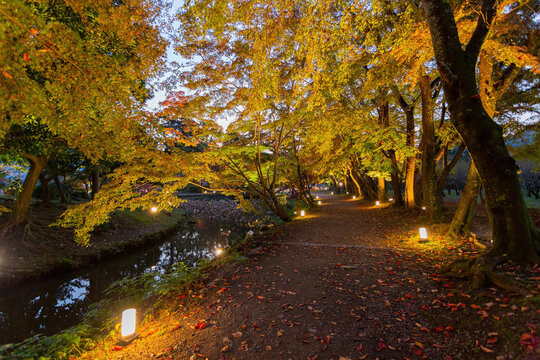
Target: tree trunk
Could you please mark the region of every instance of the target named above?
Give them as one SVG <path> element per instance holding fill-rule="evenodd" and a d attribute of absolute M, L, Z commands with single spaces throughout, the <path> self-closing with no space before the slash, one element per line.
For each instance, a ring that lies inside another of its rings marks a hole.
<path fill-rule="evenodd" d="M 51 205 L 51 202 L 50 197 L 48 184 L 49 184 L 50 179 L 45 176 L 42 174 L 40 174 L 39 179 L 41 185 L 42 195 L 42 203 L 46 205 Z"/>
<path fill-rule="evenodd" d="M 385 190 L 386 192 L 385 179 L 382 177 L 378 177 L 377 180 L 377 198 L 381 203 L 386 201 L 386 197 Z"/>
<path fill-rule="evenodd" d="M 444 188 L 446 184 L 446 181 L 451 171 L 459 161 L 463 152 L 465 148 L 463 143 L 459 145 L 458 151 L 453 159 L 448 163 L 446 154 L 447 150 L 445 149 L 445 153 L 443 156 L 443 167 L 437 183 L 437 197 L 440 204 L 443 205 Z"/>
<path fill-rule="evenodd" d="M 400 207 L 404 205 L 401 187 L 402 182 L 401 179 L 398 167 L 398 164 L 395 152 L 395 150 L 389 150 L 388 153 L 389 153 L 392 164 L 391 180 L 394 193 L 394 205 Z"/>
<path fill-rule="evenodd" d="M 96 169 L 92 171 L 91 176 L 91 198 L 94 199 L 100 188 L 99 177 L 99 171 L 100 170 Z"/>
<path fill-rule="evenodd" d="M 491 23 L 496 13 L 496 0 L 483 0 L 481 13 L 478 18 L 477 25 L 465 49 L 460 42 L 457 29 L 450 4 L 442 0 L 422 0 L 430 29 L 434 51 L 450 110 L 452 122 L 465 143 L 478 170 L 482 185 L 485 191 L 485 196 L 494 244 L 484 258 L 496 262 L 500 259 L 509 259 L 520 262 L 538 262 L 540 258 L 540 233 L 533 223 L 526 207 L 521 190 L 515 161 L 509 154 L 504 141 L 501 127 L 486 113 L 478 92 L 476 80 L 476 64 L 480 50 L 488 32 Z"/>
<path fill-rule="evenodd" d="M 67 203 L 67 198 L 64 190 L 60 181 L 60 179 L 58 175 L 56 174 L 53 178 L 54 181 L 60 196 L 61 202 L 62 203 Z"/>
<path fill-rule="evenodd" d="M 481 185 L 478 173 L 473 161 L 471 161 L 469 167 L 467 179 L 458 206 L 454 215 L 448 231 L 449 235 L 454 237 L 468 234 L 471 229 L 472 220 L 478 197 Z"/>
<path fill-rule="evenodd" d="M 30 154 L 23 155 L 30 161 L 30 168 L 23 183 L 22 190 L 19 195 L 16 202 L 13 214 L 14 216 L 13 221 L 16 226 L 22 223 L 26 220 L 27 215 L 31 202 L 32 194 L 41 173 L 48 161 L 47 157 L 43 155 L 37 156 Z"/>
<path fill-rule="evenodd" d="M 422 75 L 419 82 L 421 91 L 422 105 L 422 173 L 421 181 L 423 198 L 423 203 L 426 208 L 427 217 L 430 222 L 439 222 L 442 214 L 441 208 L 437 196 L 437 180 L 436 176 L 435 151 L 436 142 L 435 135 L 433 118 L 434 104 L 434 100 L 432 97 L 432 90 L 430 78 L 426 75 Z"/>

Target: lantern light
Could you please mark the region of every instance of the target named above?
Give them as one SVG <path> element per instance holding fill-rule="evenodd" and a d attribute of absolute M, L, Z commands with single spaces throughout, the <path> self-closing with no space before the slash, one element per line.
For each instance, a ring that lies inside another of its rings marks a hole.
<path fill-rule="evenodd" d="M 318 204 L 319 205 L 321 205 L 321 201 L 319 199 Z"/>
<path fill-rule="evenodd" d="M 333 191 L 329 194 L 333 195 L 335 193 Z"/>
<path fill-rule="evenodd" d="M 216 256 L 220 256 L 223 252 L 223 249 L 221 248 L 217 248 L 215 252 Z"/>
<path fill-rule="evenodd" d="M 150 210 L 152 213 L 156 213 L 158 211 L 157 207 L 153 206 L 153 208 L 152 206 Z"/>
<path fill-rule="evenodd" d="M 391 202 L 395 199 L 392 198 L 390 198 L 389 201 Z"/>
<path fill-rule="evenodd" d="M 356 196 L 353 196 L 353 200 L 357 199 L 356 198 Z"/>
<path fill-rule="evenodd" d="M 139 334 L 135 332 L 136 330 L 136 309 L 130 308 L 122 312 L 121 327 L 121 342 L 128 343 L 135 339 Z"/>
<path fill-rule="evenodd" d="M 347 196 L 349 193 L 350 192 L 346 192 Z"/>
<path fill-rule="evenodd" d="M 426 228 L 422 227 L 423 228 L 419 228 L 420 238 L 422 239 L 426 239 L 428 238 L 427 233 L 427 232 Z"/>
<path fill-rule="evenodd" d="M 380 201 L 376 201 L 376 206 L 380 206 Z"/>
<path fill-rule="evenodd" d="M 317 199 L 319 199 L 319 196 L 314 197 Z"/>
<path fill-rule="evenodd" d="M 423 205 L 422 210 L 426 210 L 426 207 L 424 206 Z"/>
<path fill-rule="evenodd" d="M 303 210 L 301 210 L 300 214 L 303 218 L 305 215 L 305 211 Z"/>

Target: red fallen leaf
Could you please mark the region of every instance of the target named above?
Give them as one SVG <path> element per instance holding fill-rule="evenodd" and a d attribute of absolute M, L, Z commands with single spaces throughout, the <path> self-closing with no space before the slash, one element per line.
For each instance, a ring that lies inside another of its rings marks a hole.
<path fill-rule="evenodd" d="M 123 349 L 123 347 L 121 346 L 114 346 L 113 349 L 114 351 L 118 351 Z"/>
<path fill-rule="evenodd" d="M 25 52 L 23 55 L 23 57 L 25 61 L 29 61 L 30 60 L 27 53 Z"/>
<path fill-rule="evenodd" d="M 510 300 L 508 297 L 505 297 L 501 299 L 501 302 L 506 303 Z"/>
<path fill-rule="evenodd" d="M 422 356 L 423 354 L 423 352 L 419 349 L 412 349 L 412 351 L 415 355 Z"/>
<path fill-rule="evenodd" d="M 359 344 L 356 348 L 356 349 L 359 353 L 362 349 L 363 347 L 363 344 Z"/>
<path fill-rule="evenodd" d="M 379 351 L 383 350 L 383 349 L 387 348 L 386 344 L 385 344 L 381 341 L 379 341 L 378 346 L 376 350 Z"/>
<path fill-rule="evenodd" d="M 455 329 L 451 326 L 447 326 L 446 328 L 445 326 L 445 330 L 450 331 L 454 330 Z"/>
<path fill-rule="evenodd" d="M 217 292 L 218 294 L 228 290 L 227 288 L 222 288 L 218 291 Z"/>
<path fill-rule="evenodd" d="M 437 332 L 441 332 L 443 331 L 443 327 L 441 326 L 439 326 L 433 329 L 435 330 L 433 331 Z"/>
<path fill-rule="evenodd" d="M 527 341 L 531 339 L 532 337 L 532 335 L 528 333 L 523 333 L 521 336 L 520 341 Z"/>
<path fill-rule="evenodd" d="M 479 94 L 474 94 L 476 95 L 471 96 L 471 98 L 478 98 L 479 100 L 480 96 Z"/>
<path fill-rule="evenodd" d="M 185 297 L 187 295 L 184 294 L 179 296 L 178 295 L 177 299 L 180 299 Z"/>
<path fill-rule="evenodd" d="M 342 266 L 342 263 L 338 263 L 337 266 Z"/>
<path fill-rule="evenodd" d="M 414 296 L 410 294 L 406 294 L 405 296 L 410 299 L 414 299 Z"/>
<path fill-rule="evenodd" d="M 491 338 L 487 340 L 487 344 L 493 344 L 497 342 L 498 340 L 498 338 L 496 337 L 492 337 L 494 338 Z"/>
<path fill-rule="evenodd" d="M 207 324 L 205 322 L 202 322 L 198 323 L 196 326 L 195 324 L 195 329 L 197 329 L 201 330 L 207 327 Z"/>

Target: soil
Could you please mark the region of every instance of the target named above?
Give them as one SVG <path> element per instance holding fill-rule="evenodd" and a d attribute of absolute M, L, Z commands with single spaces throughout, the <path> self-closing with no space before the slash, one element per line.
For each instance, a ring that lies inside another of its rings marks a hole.
<path fill-rule="evenodd" d="M 420 240 L 416 232 L 425 221 L 421 213 L 411 214 L 343 196 L 321 196 L 323 203 L 304 217 L 278 227 L 252 241 L 252 248 L 233 263 L 218 262 L 201 284 L 188 291 L 180 290 L 168 304 L 141 324 L 139 338 L 125 347 L 115 345 L 115 340 L 109 338 L 92 351 L 81 355 L 81 359 L 334 359 L 540 359 L 537 330 L 540 323 L 540 271 L 538 267 L 509 266 L 503 270 L 530 289 L 530 295 L 525 297 L 495 288 L 472 291 L 467 282 L 441 276 L 443 266 L 459 256 L 474 256 L 481 251 L 471 239 L 451 240 L 440 234 L 445 225 L 428 226 L 429 240 Z"/>
<path fill-rule="evenodd" d="M 0 249 L 0 289 L 8 288 L 56 272 L 69 271 L 93 264 L 100 260 L 114 256 L 127 250 L 142 246 L 150 241 L 156 241 L 175 231 L 186 222 L 186 217 L 179 211 L 169 214 L 158 214 L 154 219 L 140 211 L 134 216 L 118 213 L 112 215 L 110 223 L 103 226 L 92 234 L 90 246 L 82 247 L 74 241 L 73 230 L 51 226 L 66 209 L 68 205 L 54 204 L 48 206 L 38 204 L 33 206 L 28 222 L 24 226 L 15 227 L 9 224 L 9 214 L 0 215 L 0 240 L 2 245 Z"/>

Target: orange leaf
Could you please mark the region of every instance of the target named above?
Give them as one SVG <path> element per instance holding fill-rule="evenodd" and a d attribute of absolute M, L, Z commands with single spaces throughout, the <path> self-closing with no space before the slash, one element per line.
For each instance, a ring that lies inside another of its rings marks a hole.
<path fill-rule="evenodd" d="M 481 350 L 487 353 L 492 353 L 495 351 L 493 350 L 488 348 L 481 345 L 480 346 Z"/>

